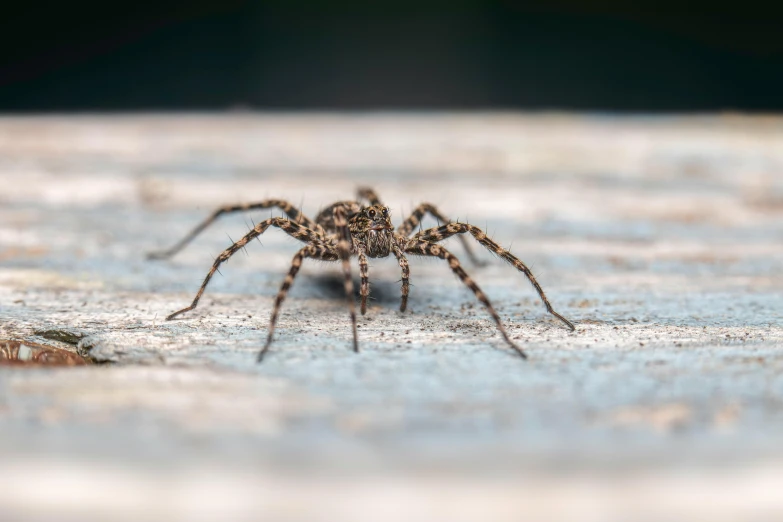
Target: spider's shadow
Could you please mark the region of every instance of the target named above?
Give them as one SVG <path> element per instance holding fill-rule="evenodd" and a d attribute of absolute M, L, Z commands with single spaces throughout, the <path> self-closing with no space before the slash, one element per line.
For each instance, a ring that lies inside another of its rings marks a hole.
<path fill-rule="evenodd" d="M 312 292 L 319 297 L 327 299 L 344 299 L 345 295 L 344 290 L 344 280 L 342 274 L 336 273 L 313 275 L 309 278 L 313 288 Z M 375 281 L 371 280 L 370 302 L 383 303 L 387 303 L 399 301 L 400 297 L 400 290 L 399 283 L 395 283 L 387 281 Z M 360 283 L 359 278 L 353 277 L 354 289 L 354 295 L 358 300 Z"/>

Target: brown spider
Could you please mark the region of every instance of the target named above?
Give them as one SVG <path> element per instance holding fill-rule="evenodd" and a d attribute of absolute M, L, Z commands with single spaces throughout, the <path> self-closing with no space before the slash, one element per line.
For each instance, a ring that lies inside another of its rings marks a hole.
<path fill-rule="evenodd" d="M 224 251 L 217 257 L 190 305 L 169 315 L 169 320 L 196 307 L 206 287 L 219 266 L 249 242 L 262 234 L 271 226 L 277 227 L 306 244 L 293 258 L 291 267 L 276 297 L 266 342 L 258 355 L 258 362 L 262 360 L 271 343 L 280 307 L 305 257 L 329 261 L 341 261 L 344 274 L 344 286 L 353 332 L 353 349 L 358 352 L 357 325 L 350 268 L 350 257 L 358 256 L 361 281 L 361 313 L 365 315 L 367 298 L 369 294 L 368 258 L 383 258 L 393 254 L 397 259 L 402 273 L 401 300 L 400 311 L 405 312 L 409 291 L 409 267 L 405 254 L 436 257 L 446 260 L 452 270 L 486 307 L 504 339 L 521 357 L 526 358 L 526 353 L 510 339 L 491 303 L 475 282 L 465 272 L 457 258 L 442 246 L 436 243 L 454 235 L 469 233 L 481 244 L 525 274 L 538 293 L 548 311 L 574 331 L 574 325 L 554 310 L 528 267 L 508 251 L 499 246 L 480 229 L 467 223 L 450 222 L 432 205 L 425 203 L 418 206 L 404 223 L 395 231 L 391 222 L 389 208 L 383 205 L 372 189 L 364 188 L 358 190 L 358 201 L 341 201 L 328 206 L 313 221 L 284 200 L 266 200 L 261 202 L 221 207 L 169 250 L 148 255 L 152 259 L 164 259 L 173 256 L 222 214 L 268 208 L 280 208 L 290 219 L 270 218 L 255 225 L 251 231 Z M 446 224 L 411 234 L 427 212 Z M 459 235 L 471 261 L 478 263 L 464 237 Z M 361 205 L 362 200 L 369 201 L 369 206 Z"/>

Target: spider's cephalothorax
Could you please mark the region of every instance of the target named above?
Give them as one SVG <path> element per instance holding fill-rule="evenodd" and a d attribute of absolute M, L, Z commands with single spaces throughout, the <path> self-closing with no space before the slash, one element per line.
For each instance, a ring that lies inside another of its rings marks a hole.
<path fill-rule="evenodd" d="M 280 307 L 300 268 L 304 258 L 313 258 L 328 261 L 340 261 L 343 267 L 345 292 L 352 325 L 354 350 L 358 351 L 356 317 L 350 268 L 350 257 L 358 257 L 361 282 L 360 290 L 362 315 L 366 313 L 366 303 L 369 293 L 368 258 L 380 258 L 395 255 L 401 270 L 401 312 L 405 312 L 409 291 L 409 268 L 406 255 L 429 256 L 444 259 L 451 269 L 485 307 L 492 317 L 505 341 L 522 357 L 526 357 L 525 352 L 510 339 L 499 317 L 487 297 L 473 280 L 468 276 L 455 256 L 438 243 L 457 234 L 472 261 L 478 264 L 463 234 L 470 234 L 483 246 L 509 263 L 525 275 L 536 290 L 548 311 L 573 331 L 574 325 L 555 311 L 528 267 L 507 250 L 499 246 L 480 229 L 470 224 L 450 222 L 432 204 L 421 204 L 395 231 L 391 223 L 389 210 L 371 189 L 358 190 L 358 201 L 343 201 L 335 203 L 321 211 L 314 221 L 283 200 L 267 200 L 257 203 L 221 207 L 169 250 L 151 254 L 150 258 L 160 259 L 172 256 L 221 215 L 226 213 L 278 207 L 290 218 L 270 218 L 255 225 L 251 231 L 220 254 L 215 260 L 190 306 L 170 314 L 167 321 L 196 307 L 206 287 L 219 266 L 249 242 L 262 234 L 272 225 L 307 244 L 294 255 L 291 267 L 276 297 L 266 341 L 258 356 L 260 362 L 271 343 Z M 445 224 L 412 234 L 427 212 Z M 360 201 L 369 201 L 369 206 L 363 206 Z"/>
<path fill-rule="evenodd" d="M 359 250 L 364 249 L 368 257 L 375 258 L 388 257 L 392 251 L 395 239 L 388 207 L 379 204 L 361 208 L 361 211 L 349 218 L 348 226 L 353 242 L 353 251 L 359 246 Z"/>

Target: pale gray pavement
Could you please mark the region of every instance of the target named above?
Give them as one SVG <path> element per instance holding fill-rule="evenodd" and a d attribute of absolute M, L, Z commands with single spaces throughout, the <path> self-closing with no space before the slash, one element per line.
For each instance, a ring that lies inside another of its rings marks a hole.
<path fill-rule="evenodd" d="M 276 115 L 0 118 L 0 339 L 20 339 L 68 347 L 34 332 L 64 329 L 76 335 L 95 360 L 113 364 L 61 369 L 0 368 L 0 514 L 5 521 L 27 514 L 64 520 L 89 513 L 121 519 L 211 520 L 222 514 L 250 520 L 257 509 L 278 520 L 515 520 L 522 511 L 539 520 L 734 520 L 740 515 L 779 521 L 783 505 L 783 118 L 726 116 L 689 118 L 491 115 Z M 283 309 L 275 341 L 263 365 L 255 365 L 275 295 L 297 243 L 274 229 L 225 264 L 196 310 L 168 323 L 162 318 L 189 303 L 216 254 L 270 211 L 223 218 L 171 262 L 149 262 L 144 253 L 171 245 L 219 204 L 278 197 L 288 199 L 314 216 L 322 205 L 352 196 L 358 185 L 373 185 L 393 209 L 396 223 L 420 201 L 435 202 L 447 215 L 479 225 L 531 266 L 556 309 L 578 325 L 572 334 L 550 318 L 523 276 L 482 250 L 487 267 L 471 268 L 457 240 L 446 243 L 486 292 L 531 360 L 523 361 L 508 351 L 490 319 L 442 261 L 411 259 L 411 311 L 399 314 L 399 269 L 393 259 L 371 262 L 372 303 L 358 330 L 362 352 L 354 355 L 337 266 L 306 262 Z"/>

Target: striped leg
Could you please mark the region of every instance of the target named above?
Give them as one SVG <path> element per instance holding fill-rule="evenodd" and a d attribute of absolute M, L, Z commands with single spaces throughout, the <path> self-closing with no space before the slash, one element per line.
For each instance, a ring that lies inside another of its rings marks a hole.
<path fill-rule="evenodd" d="M 406 246 L 405 252 L 416 255 L 431 256 L 437 257 L 446 260 L 452 270 L 466 286 L 470 288 L 478 300 L 485 306 L 492 317 L 505 341 L 523 358 L 527 358 L 525 352 L 512 341 L 508 336 L 497 313 L 486 296 L 478 286 L 467 274 L 456 257 L 440 245 L 423 241 L 415 242 L 411 241 Z"/>
<path fill-rule="evenodd" d="M 215 260 L 211 268 L 206 276 L 191 305 L 175 312 L 166 317 L 166 320 L 170 320 L 183 313 L 194 309 L 197 305 L 207 285 L 221 264 L 226 261 L 234 254 L 241 249 L 250 241 L 264 233 L 269 226 L 277 227 L 284 231 L 293 237 L 302 241 L 319 243 L 321 239 L 318 233 L 294 222 L 283 218 L 271 218 L 255 225 L 255 227 L 238 241 L 222 252 Z"/>
<path fill-rule="evenodd" d="M 370 291 L 368 269 L 368 262 L 367 257 L 364 251 L 360 250 L 358 256 L 359 265 L 361 281 L 360 291 L 361 299 L 361 314 L 365 316 L 366 310 L 366 302 Z"/>
<path fill-rule="evenodd" d="M 334 221 L 339 237 L 337 245 L 337 250 L 340 261 L 341 259 L 344 275 L 344 287 L 352 326 L 353 340 L 353 348 L 355 352 L 359 351 L 358 345 L 357 324 L 354 300 L 353 295 L 353 284 L 351 276 L 350 263 L 352 240 L 348 226 L 345 207 L 341 206 L 334 207 Z"/>
<path fill-rule="evenodd" d="M 449 223 L 449 224 L 423 231 L 417 234 L 408 242 L 407 246 L 417 245 L 419 241 L 430 242 L 437 242 L 457 234 L 469 233 L 486 248 L 509 263 L 524 274 L 537 291 L 548 312 L 564 323 L 574 332 L 575 327 L 571 322 L 554 310 L 541 287 L 530 270 L 523 262 L 489 238 L 480 228 L 465 223 Z"/>
<path fill-rule="evenodd" d="M 409 291 L 409 275 L 410 273 L 407 259 L 401 249 L 395 245 L 393 250 L 394 254 L 397 258 L 402 274 L 401 283 L 402 281 L 401 290 L 401 298 L 400 311 L 403 312 L 406 310 Z"/>
<path fill-rule="evenodd" d="M 270 321 L 266 343 L 257 356 L 257 362 L 261 362 L 272 341 L 280 308 L 287 295 L 302 264 L 304 258 L 314 258 L 329 261 L 335 261 L 339 259 L 335 251 L 327 245 L 322 244 L 306 246 L 296 253 L 292 261 L 291 267 L 276 297 L 273 310 Z"/>
<path fill-rule="evenodd" d="M 382 204 L 379 198 L 373 189 L 366 187 L 360 187 L 357 191 L 357 195 L 360 200 L 366 200 L 372 205 Z"/>
<path fill-rule="evenodd" d="M 441 223 L 450 223 L 451 221 L 434 206 L 428 203 L 422 203 L 411 214 L 398 228 L 396 232 L 405 236 L 410 236 L 420 223 L 425 214 L 429 213 Z M 478 259 L 472 250 L 469 244 L 464 236 L 458 236 L 472 264 L 483 267 L 487 263 Z"/>
<path fill-rule="evenodd" d="M 191 242 L 194 238 L 222 215 L 225 214 L 270 208 L 279 208 L 289 216 L 291 220 L 317 232 L 320 236 L 324 236 L 324 230 L 316 223 L 302 213 L 287 201 L 281 200 L 271 199 L 260 202 L 226 206 L 218 208 L 210 216 L 197 226 L 181 240 L 169 249 L 163 251 L 148 253 L 148 259 L 165 259 L 174 255 Z"/>

